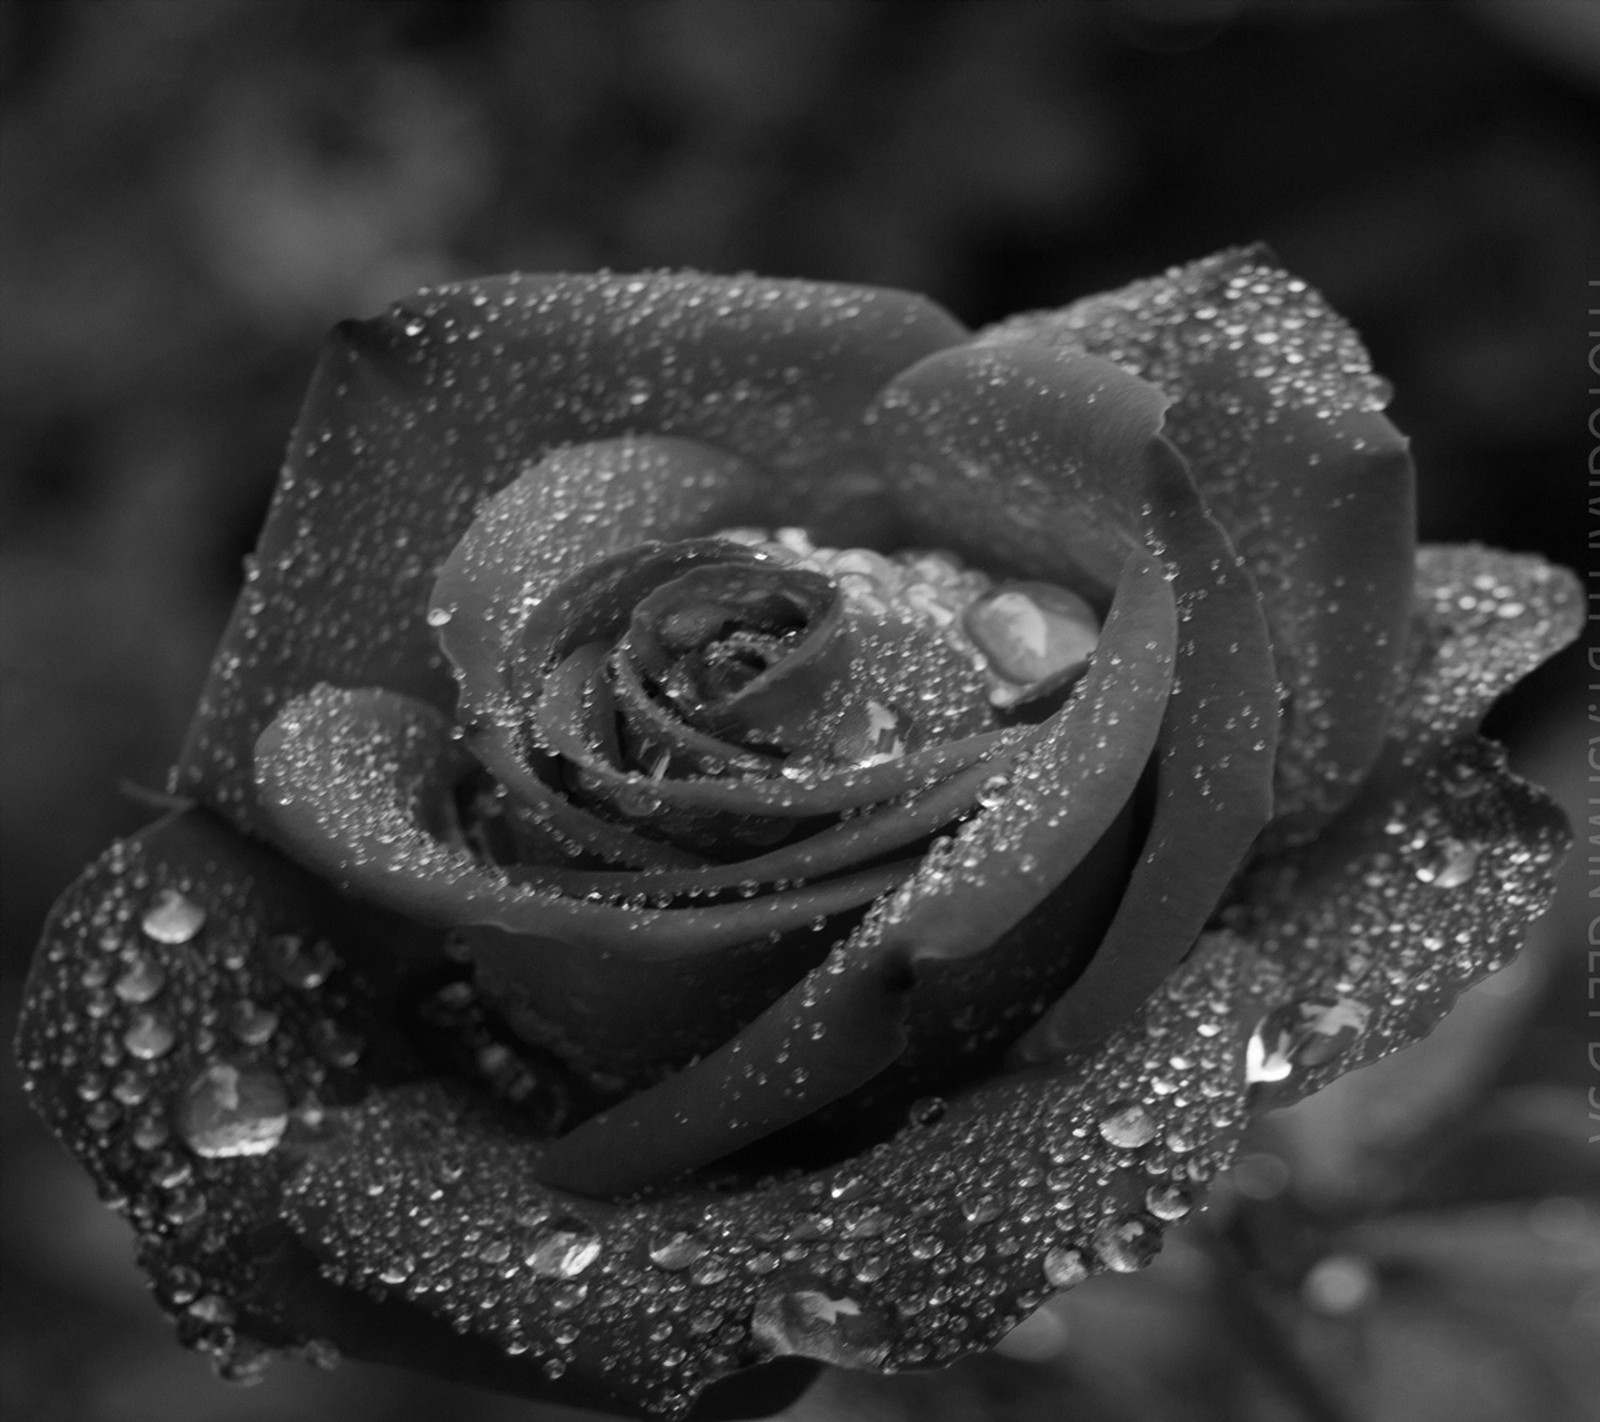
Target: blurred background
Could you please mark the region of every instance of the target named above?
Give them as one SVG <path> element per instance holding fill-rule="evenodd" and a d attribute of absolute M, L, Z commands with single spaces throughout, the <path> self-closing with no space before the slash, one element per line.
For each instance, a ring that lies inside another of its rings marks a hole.
<path fill-rule="evenodd" d="M 150 817 L 133 789 L 161 787 L 266 505 L 280 453 L 325 328 L 428 283 L 506 269 L 691 266 L 922 289 L 972 325 L 1122 283 L 1231 243 L 1263 238 L 1353 320 L 1399 392 L 1391 413 L 1416 443 L 1425 538 L 1491 541 L 1584 568 L 1587 387 L 1600 249 L 1600 5 L 1583 0 L 403 0 L 5 0 L 0 9 L 0 567 L 3 1026 L 9 1040 L 26 961 L 52 898 L 107 841 Z M 1152 1422 L 1282 1418 L 1486 1422 L 1590 1417 L 1600 1390 L 1600 1145 L 1589 1144 L 1584 897 L 1574 861 L 1567 894 L 1521 963 L 1487 983 L 1431 1042 L 1265 1124 L 1202 1229 L 1181 1231 L 1147 1274 L 1102 1280 L 1036 1316 L 995 1356 L 928 1379 L 834 1377 L 793 1412 L 793 1422 Z M 243 1422 L 573 1417 L 351 1364 L 327 1374 L 286 1362 L 252 1390 L 226 1388 L 176 1345 L 132 1266 L 129 1235 L 25 1111 L 9 1059 L 1 1068 L 4 1403 L 12 1422 Z M 1569 654 L 1495 714 L 1519 766 L 1582 811 L 1582 659 Z"/>

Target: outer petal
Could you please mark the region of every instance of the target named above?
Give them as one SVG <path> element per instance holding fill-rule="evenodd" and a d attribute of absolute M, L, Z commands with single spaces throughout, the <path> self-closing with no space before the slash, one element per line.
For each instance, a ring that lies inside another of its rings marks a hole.
<path fill-rule="evenodd" d="M 1011 569 L 1069 584 L 1103 583 L 1131 549 L 1151 548 L 1173 572 L 1180 616 L 1177 680 L 1161 729 L 1154 817 L 1121 907 L 1085 975 L 1024 1044 L 1034 1060 L 1060 1054 L 1103 1036 L 1157 986 L 1194 941 L 1269 814 L 1275 702 L 1270 651 L 1255 592 L 1223 533 L 1207 516 L 1181 461 L 1160 434 L 1166 399 L 1154 388 L 1105 360 L 1022 341 L 966 348 L 930 357 L 889 385 L 873 414 L 889 477 L 931 542 L 975 547 Z"/>
<path fill-rule="evenodd" d="M 1209 507 L 1231 536 L 1263 594 L 1280 676 L 1290 695 L 1276 778 L 1277 817 L 1290 832 L 1306 833 L 1347 800 L 1382 748 L 1388 711 L 1403 677 L 1407 604 L 1414 538 L 1413 471 L 1406 443 L 1381 412 L 1389 397 L 1355 334 L 1305 282 L 1286 274 L 1262 247 L 1229 251 L 1055 312 L 1015 318 L 985 334 L 985 340 L 1027 339 L 1107 357 L 1159 386 L 1171 400 L 1165 431 L 1186 458 Z"/>
<path fill-rule="evenodd" d="M 269 1360 L 262 1345 L 402 1364 L 473 1384 L 612 1413 L 634 1405 L 628 1389 L 613 1386 L 600 1356 L 561 1377 L 546 1353 L 517 1357 L 390 1291 L 377 1298 L 323 1272 L 284 1221 L 283 1199 L 296 1175 L 374 1143 L 360 1132 L 364 1098 L 386 1112 L 428 1096 L 431 1067 L 402 1032 L 409 989 L 394 980 L 392 926 L 368 908 L 357 914 L 296 866 L 240 838 L 204 812 L 190 812 L 115 847 L 59 902 L 33 973 L 18 1045 L 34 1106 L 92 1172 L 103 1196 L 138 1232 L 140 1260 L 185 1343 L 211 1355 L 223 1375 L 249 1378 Z M 459 1182 L 469 1163 L 491 1178 L 499 1202 L 516 1201 L 500 1141 L 522 1142 L 558 1104 L 556 1083 L 546 1080 L 526 1101 L 521 1119 L 477 1104 L 482 1140 L 467 1161 L 430 1153 L 429 1176 Z M 793 1367 L 740 1378 L 696 1418 L 749 1417 L 783 1406 L 809 1381 L 806 1369 Z M 196 1127 L 254 1119 L 259 1144 L 265 1111 L 282 1112 L 281 1139 L 258 1154 L 204 1155 L 191 1148 Z M 563 1321 L 555 1286 L 544 1278 L 527 1295 L 530 1332 L 547 1337 Z M 448 1105 L 434 1124 L 413 1121 L 408 1150 L 448 1133 Z M 604 1345 L 648 1353 L 643 1333 Z M 362 1160 L 362 1169 L 387 1168 L 376 1152 Z M 588 1203 L 581 1208 L 603 1220 L 606 1208 Z"/>
<path fill-rule="evenodd" d="M 307 876 L 192 815 L 116 851 L 62 902 L 31 980 L 20 1045 L 31 1091 L 41 1110 L 137 1223 L 159 1289 L 191 1340 L 248 1360 L 251 1336 L 281 1347 L 317 1335 L 361 1356 L 387 1356 L 527 1392 L 681 1418 L 708 1381 L 777 1354 L 869 1367 L 927 1366 L 987 1347 L 1047 1294 L 1097 1271 L 1137 1269 L 1230 1157 L 1249 1114 L 1422 1035 L 1454 992 L 1501 961 L 1548 896 L 1564 836 L 1549 802 L 1508 776 L 1464 727 L 1487 699 L 1577 631 L 1577 585 L 1530 560 L 1453 550 L 1423 557 L 1415 645 L 1421 652 L 1383 785 L 1339 820 L 1329 852 L 1265 864 L 1231 917 L 1113 1037 L 1069 1066 L 1000 1080 L 939 1113 L 931 1107 L 889 1143 L 835 1169 L 774 1183 L 681 1192 L 616 1210 L 537 1187 L 538 1135 L 460 1085 L 406 1084 L 416 1058 L 384 1035 L 395 1008 L 364 968 L 372 940 L 339 926 L 342 964 L 315 995 L 266 969 L 273 934 L 324 934 L 337 905 Z M 245 1050 L 218 1031 L 242 996 L 280 1012 L 276 1033 L 249 1060 L 272 1066 L 297 1106 L 312 1090 L 332 1105 L 315 1133 L 262 1155 L 221 1161 L 189 1155 L 158 1131 L 195 1069 Z M 1330 995 L 1361 994 L 1372 1009 L 1358 1033 L 1301 1032 L 1286 1078 L 1254 1084 L 1274 1022 L 1323 1023 Z M 206 923 L 185 941 L 170 904 L 154 938 L 137 926 L 169 887 L 206 906 Z M 351 1060 L 322 1020 L 370 1035 L 364 1055 Z M 173 1030 L 160 1052 L 140 1014 L 156 1011 Z M 149 972 L 130 972 L 157 954 L 166 978 L 148 1001 Z"/>
<path fill-rule="evenodd" d="M 382 685 L 449 707 L 454 695 L 424 616 L 434 577 L 481 502 L 557 446 L 638 433 L 675 435 L 716 445 L 780 476 L 784 497 L 796 497 L 849 463 L 861 413 L 887 378 L 928 353 L 960 341 L 966 332 L 922 298 L 888 290 L 743 278 L 656 274 L 636 277 L 576 276 L 507 277 L 443 288 L 381 318 L 336 327 L 312 384 L 248 581 L 221 647 L 174 780 L 177 788 L 215 805 L 242 827 L 261 828 L 250 789 L 250 748 L 280 702 L 322 681 Z"/>

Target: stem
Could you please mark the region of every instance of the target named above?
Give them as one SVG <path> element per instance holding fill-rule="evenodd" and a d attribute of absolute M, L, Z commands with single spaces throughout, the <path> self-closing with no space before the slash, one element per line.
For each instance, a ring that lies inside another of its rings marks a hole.
<path fill-rule="evenodd" d="M 1277 1317 L 1264 1305 L 1229 1243 L 1204 1222 L 1196 1222 L 1194 1230 L 1212 1262 L 1215 1297 L 1227 1332 L 1266 1381 L 1309 1422 L 1348 1422 L 1344 1412 L 1307 1367 Z"/>

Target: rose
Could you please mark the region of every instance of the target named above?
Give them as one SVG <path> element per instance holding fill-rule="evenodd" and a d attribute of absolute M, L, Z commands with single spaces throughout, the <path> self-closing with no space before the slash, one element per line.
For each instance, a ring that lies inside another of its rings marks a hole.
<path fill-rule="evenodd" d="M 1411 551 L 1410 465 L 1357 340 L 1311 290 L 1249 250 L 972 337 L 934 307 L 896 292 L 695 276 L 512 278 L 445 289 L 382 320 L 341 326 L 317 374 L 270 519 L 176 775 L 197 804 L 111 851 L 57 907 L 31 981 L 20 1049 L 35 1102 L 139 1229 L 143 1259 L 185 1339 L 246 1375 L 277 1346 L 403 1361 L 513 1390 L 658 1415 L 726 1415 L 780 1400 L 814 1358 L 873 1368 L 938 1363 L 988 1344 L 1053 1289 L 1144 1263 L 1224 1164 L 1246 1118 L 1422 1035 L 1464 985 L 1502 962 L 1548 894 L 1560 818 L 1469 729 L 1490 698 L 1574 634 L 1574 585 L 1537 561 L 1473 550 Z M 920 566 L 863 549 L 953 549 Z"/>

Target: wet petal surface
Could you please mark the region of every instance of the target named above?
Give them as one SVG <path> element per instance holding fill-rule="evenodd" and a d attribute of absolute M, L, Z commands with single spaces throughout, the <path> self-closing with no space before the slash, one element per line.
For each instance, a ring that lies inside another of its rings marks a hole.
<path fill-rule="evenodd" d="M 916 359 L 966 338 L 956 321 L 918 296 L 883 289 L 685 273 L 638 276 L 512 276 L 443 287 L 371 321 L 343 323 L 329 340 L 292 441 L 280 486 L 238 606 L 217 657 L 177 772 L 176 789 L 200 796 L 245 827 L 261 826 L 250 792 L 251 747 L 282 701 L 323 681 L 387 687 L 448 708 L 454 695 L 426 615 L 435 575 L 487 496 L 497 493 L 557 446 L 640 434 L 671 436 L 710 445 L 768 471 L 766 499 L 828 502 L 821 486 L 849 469 L 861 413 L 885 381 Z"/>
<path fill-rule="evenodd" d="M 224 1305 L 234 1313 L 227 1334 L 295 1342 L 306 1325 L 360 1353 L 382 1335 L 433 1348 L 458 1334 L 483 1379 L 593 1401 L 600 1355 L 615 1404 L 680 1417 L 705 1382 L 778 1352 L 886 1367 L 935 1363 L 986 1347 L 1053 1289 L 1100 1271 L 1138 1268 L 1226 1162 L 1247 1116 L 1422 1035 L 1456 991 L 1501 962 L 1546 897 L 1565 836 L 1548 801 L 1511 778 L 1466 728 L 1488 698 L 1577 630 L 1576 585 L 1531 560 L 1452 549 L 1421 560 L 1414 681 L 1398 724 L 1391 772 L 1339 820 L 1325 849 L 1259 863 L 1227 920 L 1113 1036 L 1073 1063 L 1001 1081 L 919 1116 L 881 1149 L 833 1169 L 756 1189 L 690 1190 L 615 1209 L 532 1185 L 542 1145 L 489 1099 L 459 1084 L 399 1084 L 421 1070 L 413 1052 L 381 1035 L 394 1010 L 357 939 L 322 933 L 327 891 L 200 816 L 113 852 L 63 905 L 35 971 L 21 1042 L 31 1092 L 46 1116 L 128 1208 L 172 1307 L 190 1311 L 192 1338 L 216 1340 Z M 313 1145 L 220 1155 L 173 1146 L 168 1162 L 154 1126 L 222 1056 L 242 1071 L 272 1070 L 293 1114 L 313 1089 L 327 1112 Z M 263 1267 L 251 1201 L 277 1200 L 321 1271 L 283 1285 Z M 216 1027 L 238 993 L 280 1017 L 271 1049 L 224 1046 Z M 1262 1023 L 1315 1024 L 1288 1039 L 1288 1071 L 1260 1073 Z M 107 1056 L 127 1064 L 132 1110 L 94 1079 Z M 197 1215 L 183 1192 L 192 1180 L 206 1203 Z M 508 1372 L 486 1359 L 510 1349 Z"/>
<path fill-rule="evenodd" d="M 1387 715 L 1404 670 L 1407 598 L 1414 542 L 1414 478 L 1407 444 L 1381 412 L 1390 395 L 1354 332 L 1309 285 L 1283 271 L 1263 247 L 1220 254 L 1053 312 L 1016 317 L 984 333 L 983 340 L 1029 340 L 1106 357 L 1157 385 L 1170 400 L 1165 432 L 1186 459 L 1209 508 L 1229 533 L 1263 594 L 1278 671 L 1290 694 L 1276 777 L 1276 815 L 1289 832 L 1305 834 L 1347 799 L 1382 747 Z"/>

